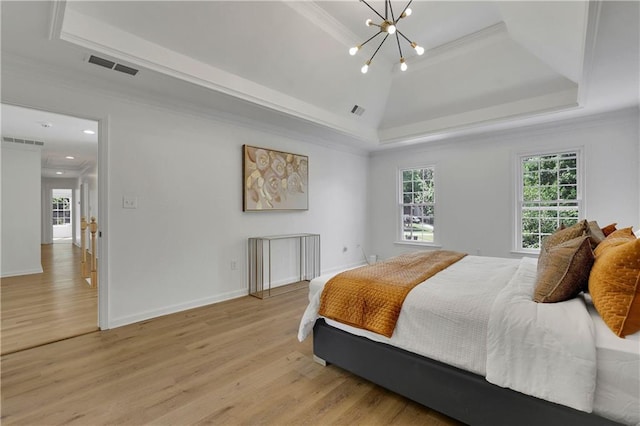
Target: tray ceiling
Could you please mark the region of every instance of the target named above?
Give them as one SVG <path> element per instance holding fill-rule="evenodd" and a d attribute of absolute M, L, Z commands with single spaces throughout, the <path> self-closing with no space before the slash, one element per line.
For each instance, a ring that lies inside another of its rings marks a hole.
<path fill-rule="evenodd" d="M 122 1 L 114 2 L 88 1 L 56 2 L 52 9 L 52 38 L 69 42 L 87 52 L 142 70 L 135 78 L 141 88 L 162 81 L 161 75 L 228 97 L 329 130 L 370 149 L 422 141 L 438 135 L 544 115 L 552 112 L 574 110 L 584 106 L 587 78 L 601 10 L 607 3 L 576 1 L 467 2 L 459 1 L 413 1 L 413 14 L 398 25 L 402 32 L 425 48 L 425 54 L 417 57 L 408 44 L 401 44 L 410 69 L 400 72 L 396 40 L 387 40 L 364 76 L 359 70 L 378 45 L 367 45 L 355 56 L 348 55 L 348 48 L 364 41 L 376 31 L 363 23 L 374 15 L 363 3 L 355 1 Z M 637 77 L 627 77 L 635 68 L 629 69 L 613 98 L 629 83 L 637 85 Z M 638 29 L 637 16 L 632 21 L 625 39 L 632 39 Z M 638 98 L 620 94 L 620 108 L 636 102 Z M 365 109 L 362 115 L 351 114 L 355 104 Z M 372 7 L 382 11 L 384 2 L 372 1 Z M 391 1 L 398 11 L 407 3 Z M 637 60 L 637 45 L 635 52 L 624 66 Z"/>

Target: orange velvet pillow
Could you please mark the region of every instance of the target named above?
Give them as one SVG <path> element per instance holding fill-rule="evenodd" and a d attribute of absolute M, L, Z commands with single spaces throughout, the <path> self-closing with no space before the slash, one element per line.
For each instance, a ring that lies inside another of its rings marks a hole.
<path fill-rule="evenodd" d="M 605 237 L 607 236 L 616 230 L 616 227 L 617 223 L 612 223 L 602 228 L 603 234 L 604 232 Z"/>
<path fill-rule="evenodd" d="M 598 256 L 611 247 L 617 246 L 636 239 L 635 235 L 631 227 L 620 229 L 615 231 L 610 234 L 594 249 L 594 253 L 596 257 Z"/>
<path fill-rule="evenodd" d="M 605 247 L 596 258 L 589 277 L 589 290 L 595 307 L 606 324 L 615 334 L 621 337 L 640 331 L 640 239 L 633 239 L 620 244 Z"/>

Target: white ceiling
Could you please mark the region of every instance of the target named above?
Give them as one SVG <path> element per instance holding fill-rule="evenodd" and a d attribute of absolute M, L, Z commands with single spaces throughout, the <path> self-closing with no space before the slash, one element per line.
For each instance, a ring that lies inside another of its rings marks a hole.
<path fill-rule="evenodd" d="M 42 177 L 49 178 L 78 178 L 82 173 L 95 167 L 97 156 L 98 131 L 97 122 L 64 115 L 24 108 L 11 105 L 2 104 L 0 107 L 3 138 L 23 139 L 44 142 L 41 149 L 42 167 Z M 96 133 L 92 135 L 83 132 L 88 129 Z M 17 146 L 14 142 L 2 142 Z M 74 157 L 70 160 L 67 156 Z"/>
<path fill-rule="evenodd" d="M 3 64 L 18 56 L 21 61 L 41 61 L 62 72 L 71 70 L 87 79 L 99 79 L 106 88 L 151 96 L 169 96 L 193 107 L 214 109 L 250 120 L 282 124 L 292 131 L 368 151 L 450 137 L 461 134 L 624 108 L 639 104 L 639 2 L 529 1 L 413 1 L 413 14 L 397 25 L 401 32 L 427 49 L 420 57 L 401 38 L 401 47 L 410 69 L 402 73 L 398 66 L 398 50 L 395 39 L 389 38 L 375 57 L 366 76 L 359 69 L 378 46 L 374 39 L 352 58 L 346 50 L 376 33 L 363 22 L 376 16 L 362 2 L 354 1 L 147 1 L 2 2 Z M 134 78 L 82 62 L 91 53 L 141 69 Z M 356 103 L 366 109 L 361 117 L 349 113 Z M 396 14 L 407 2 L 392 1 Z M 383 2 L 374 0 L 370 5 L 382 12 Z"/>

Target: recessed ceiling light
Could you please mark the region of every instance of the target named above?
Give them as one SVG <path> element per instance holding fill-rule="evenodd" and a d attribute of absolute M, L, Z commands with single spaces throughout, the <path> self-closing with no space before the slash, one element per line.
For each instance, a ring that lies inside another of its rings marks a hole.
<path fill-rule="evenodd" d="M 83 129 L 83 133 L 90 135 L 94 135 L 95 133 L 95 131 L 88 129 L 84 130 Z"/>
<path fill-rule="evenodd" d="M 61 171 L 57 171 L 56 173 L 57 175 L 61 175 L 64 173 Z"/>
<path fill-rule="evenodd" d="M 67 156 L 64 158 L 72 160 L 76 158 L 73 156 Z"/>

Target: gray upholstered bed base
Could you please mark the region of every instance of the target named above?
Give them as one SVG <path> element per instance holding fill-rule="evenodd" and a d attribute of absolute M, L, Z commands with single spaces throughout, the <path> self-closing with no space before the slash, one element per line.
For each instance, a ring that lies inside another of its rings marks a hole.
<path fill-rule="evenodd" d="M 426 406 L 470 425 L 541 425 L 545 426 L 558 425 L 602 426 L 619 424 L 593 414 L 589 414 L 494 385 L 488 382 L 481 376 L 384 344 L 353 335 L 327 325 L 322 318 L 315 323 L 313 336 L 314 356 Z"/>

